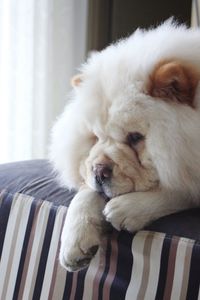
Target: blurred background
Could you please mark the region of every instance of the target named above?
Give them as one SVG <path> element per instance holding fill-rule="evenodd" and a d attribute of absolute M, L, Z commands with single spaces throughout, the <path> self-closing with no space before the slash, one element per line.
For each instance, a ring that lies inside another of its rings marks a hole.
<path fill-rule="evenodd" d="M 91 50 L 100 50 L 112 42 L 131 33 L 138 27 L 148 28 L 149 26 L 156 25 L 172 16 L 190 26 L 199 26 L 200 0 L 170 0 L 166 1 L 154 0 L 149 1 L 143 0 L 14 0 L 0 0 L 0 143 L 0 163 L 39 158 L 46 158 L 51 127 L 67 102 L 67 95 L 70 89 L 69 83 L 71 76 L 77 73 L 77 69 L 84 61 Z"/>

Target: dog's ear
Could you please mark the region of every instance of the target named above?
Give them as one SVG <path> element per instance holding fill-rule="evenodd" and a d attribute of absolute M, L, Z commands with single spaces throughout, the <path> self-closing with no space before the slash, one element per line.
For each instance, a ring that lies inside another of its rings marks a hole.
<path fill-rule="evenodd" d="M 74 76 L 71 78 L 71 83 L 72 87 L 78 87 L 81 83 L 83 80 L 83 74 L 78 74 Z"/>
<path fill-rule="evenodd" d="M 200 78 L 199 73 L 191 66 L 178 61 L 166 61 L 158 64 L 155 68 L 150 77 L 147 89 L 148 90 L 148 94 L 154 97 L 169 101 L 174 101 L 194 107 L 194 98 L 197 85 Z"/>

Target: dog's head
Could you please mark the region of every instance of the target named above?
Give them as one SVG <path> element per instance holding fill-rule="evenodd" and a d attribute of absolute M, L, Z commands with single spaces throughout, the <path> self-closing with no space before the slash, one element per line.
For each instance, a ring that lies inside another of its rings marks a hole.
<path fill-rule="evenodd" d="M 74 88 L 73 100 L 55 126 L 53 132 L 53 141 L 51 151 L 51 155 L 56 167 L 60 172 L 64 183 L 71 187 L 79 187 L 85 183 L 93 189 L 104 193 L 107 197 L 111 198 L 121 194 L 137 191 L 148 191 L 162 186 L 172 189 L 184 189 L 185 185 L 192 184 L 195 180 L 193 173 L 200 170 L 200 161 L 194 163 L 193 159 L 200 147 L 200 143 L 195 137 L 200 131 L 199 94 L 198 90 L 200 63 L 200 44 L 199 40 L 200 34 L 182 26 L 178 27 L 168 22 L 161 26 L 148 32 L 138 31 L 129 38 L 107 48 L 102 52 L 93 54 L 83 68 L 82 73 L 71 80 Z"/>

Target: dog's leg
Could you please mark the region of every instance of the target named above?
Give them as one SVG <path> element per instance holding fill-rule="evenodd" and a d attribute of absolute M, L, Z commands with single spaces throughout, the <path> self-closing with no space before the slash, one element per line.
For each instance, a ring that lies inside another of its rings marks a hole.
<path fill-rule="evenodd" d="M 71 203 L 68 210 L 63 229 L 61 237 L 61 245 L 59 258 L 61 265 L 70 271 L 75 271 L 84 267 L 88 265 L 91 259 L 95 254 L 97 250 L 100 243 L 102 233 L 103 223 L 103 219 L 102 211 L 105 205 L 104 199 L 97 193 L 93 191 L 86 187 L 81 190 L 76 194 Z"/>
<path fill-rule="evenodd" d="M 159 191 L 145 192 L 138 192 L 126 194 L 118 197 L 114 198 L 107 203 L 103 212 L 107 221 L 111 223 L 117 230 L 125 229 L 131 232 L 136 231 L 142 229 L 146 225 L 154 220 L 166 215 L 182 210 L 183 210 L 195 205 L 190 202 L 189 197 L 187 198 L 182 195 L 175 193 L 171 193 L 160 190 Z"/>

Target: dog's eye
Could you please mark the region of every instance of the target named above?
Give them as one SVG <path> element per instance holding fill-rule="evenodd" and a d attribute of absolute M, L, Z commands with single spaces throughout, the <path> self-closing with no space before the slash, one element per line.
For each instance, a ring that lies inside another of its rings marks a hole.
<path fill-rule="evenodd" d="M 144 140 L 144 137 L 141 133 L 137 132 L 132 132 L 134 133 L 129 133 L 127 137 L 127 141 L 130 147 L 131 146 L 136 146 L 140 141 Z"/>

